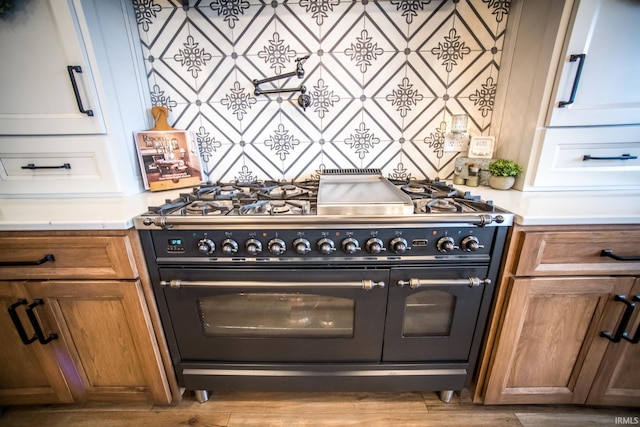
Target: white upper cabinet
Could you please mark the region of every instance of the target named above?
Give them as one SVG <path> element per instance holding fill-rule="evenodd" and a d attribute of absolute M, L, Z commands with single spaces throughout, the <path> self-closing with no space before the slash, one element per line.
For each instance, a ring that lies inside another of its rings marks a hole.
<path fill-rule="evenodd" d="M 560 66 L 553 104 L 550 109 L 547 125 L 551 127 L 570 126 L 586 126 L 632 124 L 640 124 L 640 2 L 632 0 L 580 0 L 576 9 L 570 33 L 563 50 L 563 61 Z"/>
<path fill-rule="evenodd" d="M 0 197 L 74 197 L 121 196 L 142 192 L 143 188 L 132 132 L 150 128 L 150 95 L 137 32 L 132 0 L 33 0 L 28 2 L 14 1 L 14 8 L 0 17 L 0 79 L 2 86 L 0 101 Z"/>
<path fill-rule="evenodd" d="M 80 30 L 70 8 L 61 0 L 37 1 L 18 3 L 0 22 L 0 50 L 2 57 L 0 64 L 0 80 L 2 84 L 2 95 L 0 99 L 0 134 L 6 135 L 61 134 L 92 134 L 105 132 L 101 110 L 95 91 L 95 84 L 82 41 Z M 74 84 L 77 92 L 75 96 Z"/>
<path fill-rule="evenodd" d="M 515 188 L 524 191 L 601 190 L 636 189 L 640 187 L 640 0 L 513 0 L 511 8 L 505 42 L 505 54 L 496 96 L 497 156 L 515 160 L 524 167 L 526 173 L 516 181 Z"/>

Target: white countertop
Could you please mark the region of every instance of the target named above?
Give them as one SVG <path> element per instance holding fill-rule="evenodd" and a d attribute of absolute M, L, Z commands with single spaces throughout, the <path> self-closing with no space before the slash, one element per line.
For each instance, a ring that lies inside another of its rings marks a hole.
<path fill-rule="evenodd" d="M 0 199 L 0 230 L 80 230 L 127 229 L 132 227 L 134 217 L 147 211 L 148 206 L 160 205 L 167 199 L 173 199 L 183 192 L 189 192 L 190 188 L 151 193 L 147 192 L 124 198 L 102 198 Z M 621 191 L 523 192 L 515 190 L 502 191 L 483 186 L 477 187 L 456 186 L 456 188 L 480 196 L 485 200 L 493 200 L 495 205 L 514 213 L 516 223 L 523 225 L 571 225 L 594 224 L 640 224 L 640 190 Z"/>
<path fill-rule="evenodd" d="M 521 225 L 576 225 L 599 224 L 640 224 L 640 190 L 602 191 L 564 191 L 542 192 L 523 192 L 515 190 L 497 190 L 484 186 L 477 187 L 455 186 L 458 190 L 469 191 L 473 194 L 480 195 L 483 200 L 492 200 L 495 205 L 515 214 L 514 222 Z"/>
<path fill-rule="evenodd" d="M 127 229 L 133 227 L 133 218 L 147 211 L 148 206 L 155 206 L 163 204 L 165 200 L 175 198 L 182 192 L 190 192 L 191 188 L 166 191 L 152 193 L 147 191 L 133 196 L 118 198 L 44 198 L 32 199 L 10 198 L 0 199 L 0 230 L 74 230 Z"/>

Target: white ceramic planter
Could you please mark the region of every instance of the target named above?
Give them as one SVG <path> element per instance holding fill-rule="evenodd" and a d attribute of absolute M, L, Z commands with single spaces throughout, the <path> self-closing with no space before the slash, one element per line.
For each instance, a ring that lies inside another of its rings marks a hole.
<path fill-rule="evenodd" d="M 489 176 L 489 184 L 492 188 L 500 190 L 508 190 L 514 185 L 515 181 L 515 177 L 492 176 Z"/>

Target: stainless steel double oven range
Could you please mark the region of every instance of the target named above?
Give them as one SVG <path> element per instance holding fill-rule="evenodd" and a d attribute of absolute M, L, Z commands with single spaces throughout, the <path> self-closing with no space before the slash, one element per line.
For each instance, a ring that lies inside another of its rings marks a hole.
<path fill-rule="evenodd" d="M 253 183 L 205 184 L 136 218 L 164 330 L 180 386 L 196 392 L 197 399 L 204 402 L 214 390 L 399 391 L 439 391 L 442 399 L 448 402 L 453 391 L 463 389 L 471 379 L 484 330 L 507 231 L 513 215 L 475 197 L 461 194 L 442 182 L 418 181 L 397 182 L 386 179 L 376 170 L 327 170 L 315 181 L 285 183 Z"/>

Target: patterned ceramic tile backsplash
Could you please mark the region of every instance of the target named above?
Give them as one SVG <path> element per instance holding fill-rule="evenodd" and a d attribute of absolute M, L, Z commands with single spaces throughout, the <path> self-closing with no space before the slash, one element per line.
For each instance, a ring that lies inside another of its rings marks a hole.
<path fill-rule="evenodd" d="M 290 1 L 226 0 L 192 0 L 187 7 L 177 0 L 134 0 L 153 103 L 170 109 L 170 123 L 176 128 L 194 131 L 208 180 L 216 181 L 264 179 L 293 180 L 315 177 L 324 168 L 380 168 L 386 176 L 396 178 L 450 178 L 458 152 L 444 152 L 444 134 L 450 130 L 452 114 L 468 114 L 469 135 L 492 135 L 491 121 L 509 0 L 394 0 L 384 1 L 306 0 Z M 295 75 L 259 85 L 261 90 L 304 87 L 313 104 L 305 109 L 298 105 L 301 91 L 255 95 L 253 81 L 295 72 L 298 59 L 305 56 L 302 79 Z"/>

